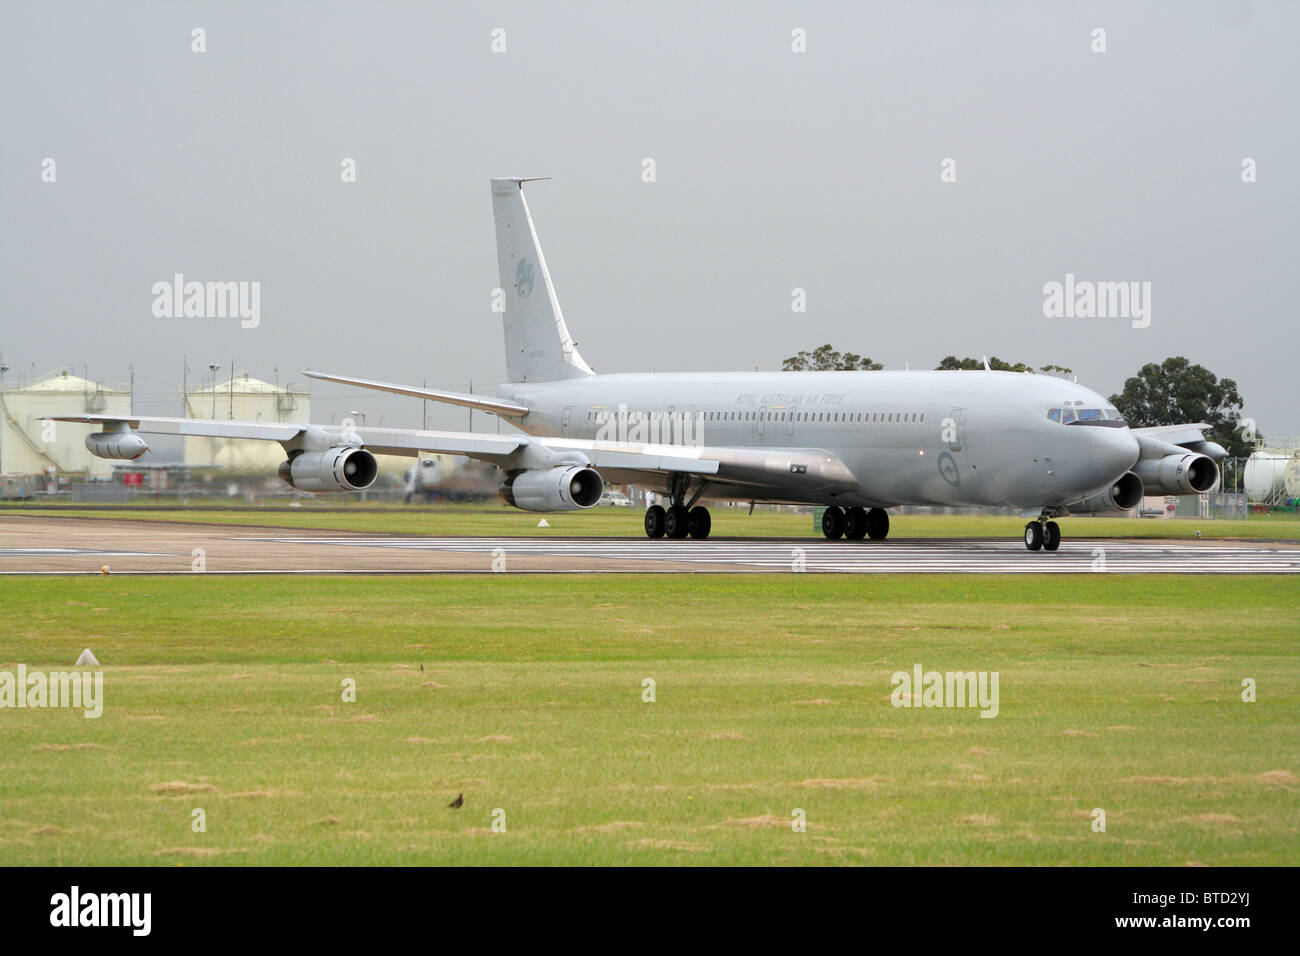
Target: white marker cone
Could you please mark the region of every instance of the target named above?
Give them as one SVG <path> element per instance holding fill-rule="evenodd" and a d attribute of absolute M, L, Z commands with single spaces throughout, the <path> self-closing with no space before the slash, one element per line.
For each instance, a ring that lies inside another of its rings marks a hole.
<path fill-rule="evenodd" d="M 549 528 L 550 526 L 546 519 L 542 518 L 539 522 L 537 527 L 542 528 Z"/>
<path fill-rule="evenodd" d="M 74 666 L 80 666 L 97 667 L 101 664 L 88 647 L 82 653 Z"/>

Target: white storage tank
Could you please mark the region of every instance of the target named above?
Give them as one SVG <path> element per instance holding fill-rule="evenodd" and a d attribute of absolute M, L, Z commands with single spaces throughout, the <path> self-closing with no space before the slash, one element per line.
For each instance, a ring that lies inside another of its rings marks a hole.
<path fill-rule="evenodd" d="M 49 423 L 42 420 L 44 416 L 81 415 L 92 413 L 126 416 L 130 415 L 130 394 L 128 389 L 91 381 L 64 370 L 32 384 L 6 387 L 0 394 L 0 473 L 48 474 L 51 467 L 61 473 L 85 474 L 97 478 L 111 478 L 115 462 L 96 457 L 84 446 L 86 435 L 102 429 L 98 426 L 64 422 Z"/>
<path fill-rule="evenodd" d="M 205 388 L 191 390 L 185 394 L 185 416 L 193 418 L 275 423 L 311 421 L 309 387 L 290 385 L 283 387 L 254 378 L 245 372 Z M 274 476 L 286 453 L 278 442 L 187 436 L 184 440 L 184 463 L 191 466 L 215 466 L 233 473 Z"/>
<path fill-rule="evenodd" d="M 1249 502 L 1264 502 L 1269 500 L 1284 487 L 1288 463 L 1293 459 L 1284 452 L 1274 449 L 1262 449 L 1252 454 L 1246 461 L 1244 469 L 1244 486 Z"/>
<path fill-rule="evenodd" d="M 1288 498 L 1300 498 L 1300 456 L 1289 460 L 1286 467 L 1283 483 Z"/>

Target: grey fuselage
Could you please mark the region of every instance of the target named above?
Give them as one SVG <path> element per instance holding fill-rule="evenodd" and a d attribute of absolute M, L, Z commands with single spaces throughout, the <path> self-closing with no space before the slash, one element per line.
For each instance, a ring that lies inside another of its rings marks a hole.
<path fill-rule="evenodd" d="M 824 449 L 839 458 L 861 484 L 857 490 L 813 493 L 802 487 L 717 485 L 709 496 L 864 507 L 915 505 L 1005 506 L 1024 509 L 1061 506 L 1101 491 L 1133 467 L 1139 456 L 1138 438 L 1126 427 L 1082 427 L 1049 420 L 1049 409 L 1074 403 L 1093 408 L 1110 406 L 1100 395 L 1077 384 L 1046 375 L 984 371 L 832 372 L 608 374 L 546 382 L 509 384 L 499 387 L 498 396 L 527 405 L 531 412 L 517 423 L 524 432 L 541 437 L 677 442 L 712 447 Z"/>

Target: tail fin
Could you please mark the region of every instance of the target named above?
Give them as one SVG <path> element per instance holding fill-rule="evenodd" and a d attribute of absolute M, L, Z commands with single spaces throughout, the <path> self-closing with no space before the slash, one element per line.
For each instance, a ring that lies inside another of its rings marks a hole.
<path fill-rule="evenodd" d="M 578 378 L 594 374 L 578 352 L 566 326 L 522 190 L 522 183 L 531 180 L 515 178 L 493 178 L 491 182 L 496 228 L 500 283 L 505 296 L 504 328 L 508 377 L 510 382 L 534 382 Z"/>

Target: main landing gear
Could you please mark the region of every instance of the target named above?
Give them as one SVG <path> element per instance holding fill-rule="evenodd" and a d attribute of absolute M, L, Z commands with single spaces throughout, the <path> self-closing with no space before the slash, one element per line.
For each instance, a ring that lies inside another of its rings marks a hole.
<path fill-rule="evenodd" d="M 687 537 L 698 539 L 708 539 L 711 529 L 711 516 L 708 508 L 695 504 L 709 484 L 703 481 L 691 497 L 687 498 L 690 479 L 684 475 L 674 474 L 670 480 L 669 494 L 671 505 L 666 509 L 659 505 L 652 505 L 645 512 L 644 525 L 647 538 L 658 538 L 683 539 Z"/>
<path fill-rule="evenodd" d="M 1045 512 L 1040 518 L 1030 522 L 1025 526 L 1024 535 L 1024 540 L 1026 548 L 1031 551 L 1045 550 L 1051 552 L 1058 550 L 1061 542 L 1061 531 L 1059 526 L 1054 520 L 1048 520 L 1048 516 Z"/>
<path fill-rule="evenodd" d="M 688 509 L 683 505 L 674 505 L 667 509 L 659 505 L 652 505 L 645 513 L 644 524 L 646 535 L 650 538 L 661 538 L 682 539 L 688 536 L 698 539 L 708 538 L 711 528 L 711 516 L 709 510 L 701 505 Z"/>
<path fill-rule="evenodd" d="M 887 537 L 889 529 L 889 517 L 885 510 L 878 508 L 867 510 L 860 507 L 851 507 L 845 510 L 837 505 L 826 508 L 822 517 L 822 531 L 826 538 L 834 540 L 843 537 L 852 540 L 860 540 L 867 536 L 873 540 L 882 540 Z"/>

